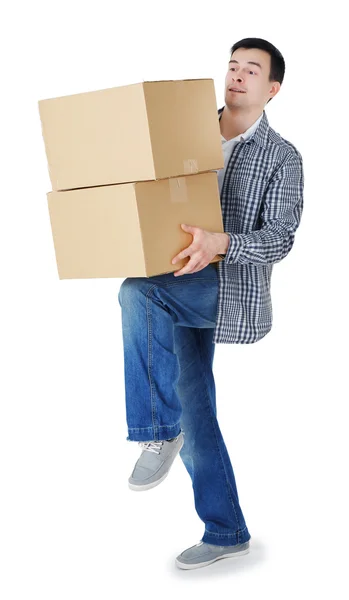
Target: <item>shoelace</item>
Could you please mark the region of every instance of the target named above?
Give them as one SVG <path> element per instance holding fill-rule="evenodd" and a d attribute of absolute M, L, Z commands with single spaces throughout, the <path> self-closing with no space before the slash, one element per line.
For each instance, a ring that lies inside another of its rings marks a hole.
<path fill-rule="evenodd" d="M 138 442 L 138 445 L 142 447 L 145 450 L 159 454 L 164 441 L 162 440 L 163 441 Z M 184 436 L 184 431 L 182 431 L 182 435 Z M 176 439 L 178 438 L 173 438 Z"/>
<path fill-rule="evenodd" d="M 140 446 L 145 450 L 159 454 L 162 446 L 163 445 L 163 441 L 157 441 L 159 442 L 152 441 L 150 442 L 138 442 L 139 446 Z"/>

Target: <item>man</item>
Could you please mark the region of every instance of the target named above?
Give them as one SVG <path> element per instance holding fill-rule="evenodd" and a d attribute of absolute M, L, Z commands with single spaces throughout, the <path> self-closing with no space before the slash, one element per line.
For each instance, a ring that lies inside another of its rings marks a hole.
<path fill-rule="evenodd" d="M 165 480 L 175 457 L 179 454 L 192 480 L 196 511 L 206 527 L 201 541 L 177 556 L 175 565 L 184 569 L 202 567 L 222 558 L 248 554 L 250 536 L 239 502 L 233 469 L 217 420 L 215 385 L 212 369 L 215 343 L 254 343 L 266 335 L 272 327 L 272 310 L 270 294 L 270 281 L 273 264 L 282 260 L 291 250 L 302 213 L 304 183 L 302 157 L 294 145 L 284 139 L 269 126 L 264 107 L 279 91 L 284 77 L 285 65 L 282 55 L 271 43 L 258 38 L 246 38 L 232 46 L 225 83 L 225 106 L 218 111 L 225 159 L 224 168 L 218 172 L 223 221 L 225 233 L 208 232 L 189 223 L 181 226 L 193 236 L 192 243 L 174 258 L 172 262 L 188 257 L 188 261 L 183 268 L 175 272 L 147 278 L 128 278 L 122 283 L 118 297 L 122 312 L 128 441 L 139 441 L 143 451 L 129 479 L 129 487 L 134 490 L 148 490 Z M 209 262 L 219 253 L 225 259 L 218 263 Z"/>

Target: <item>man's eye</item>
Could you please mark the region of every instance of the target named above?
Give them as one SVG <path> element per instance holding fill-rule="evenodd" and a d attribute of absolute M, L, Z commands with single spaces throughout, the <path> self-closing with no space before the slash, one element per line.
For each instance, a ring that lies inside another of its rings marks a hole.
<path fill-rule="evenodd" d="M 251 71 L 249 71 L 249 73 L 256 74 L 255 72 Z M 235 68 L 230 68 L 230 70 L 235 70 Z"/>

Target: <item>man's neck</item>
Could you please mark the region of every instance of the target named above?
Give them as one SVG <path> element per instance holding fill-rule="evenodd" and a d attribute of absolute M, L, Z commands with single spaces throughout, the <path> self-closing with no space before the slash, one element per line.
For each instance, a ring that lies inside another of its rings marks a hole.
<path fill-rule="evenodd" d="M 252 126 L 260 116 L 262 111 L 258 109 L 248 113 L 243 112 L 239 109 L 235 110 L 229 108 L 225 105 L 220 117 L 220 129 L 221 133 L 226 140 L 229 140 L 243 133 Z"/>

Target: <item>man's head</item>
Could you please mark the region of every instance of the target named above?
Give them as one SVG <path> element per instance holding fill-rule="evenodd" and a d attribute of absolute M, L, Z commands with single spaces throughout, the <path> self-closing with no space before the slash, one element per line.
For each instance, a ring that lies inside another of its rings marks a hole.
<path fill-rule="evenodd" d="M 238 108 L 250 110 L 260 109 L 261 112 L 267 103 L 279 92 L 284 77 L 285 63 L 283 57 L 277 48 L 267 41 L 259 38 L 245 38 L 234 44 L 231 48 L 227 74 L 225 80 L 225 103 L 228 108 Z M 233 92 L 232 87 L 243 92 Z"/>

